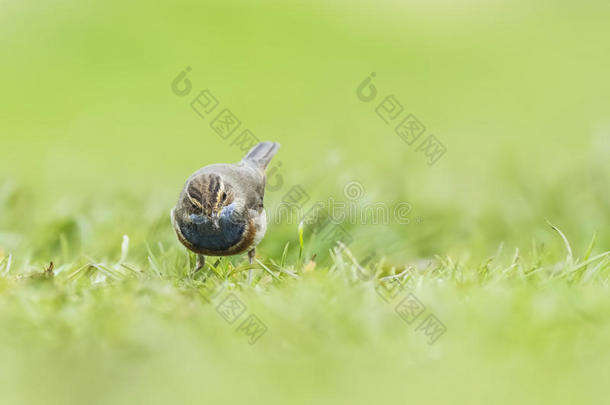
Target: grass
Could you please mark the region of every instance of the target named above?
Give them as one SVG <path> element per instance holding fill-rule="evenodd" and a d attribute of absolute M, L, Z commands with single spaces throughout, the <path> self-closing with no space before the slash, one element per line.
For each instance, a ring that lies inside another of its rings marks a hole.
<path fill-rule="evenodd" d="M 0 107 L 0 397 L 2 404 L 254 403 L 477 403 L 596 404 L 605 402 L 610 338 L 610 226 L 609 219 L 610 83 L 607 79 L 608 2 L 475 2 L 318 1 L 302 2 L 252 1 L 88 2 L 62 0 L 39 6 L 29 2 L 3 2 L 0 6 L 0 77 L 4 78 Z M 264 199 L 268 213 L 277 213 L 286 195 L 297 186 L 308 195 L 305 211 L 318 202 L 354 203 L 358 214 L 375 205 L 390 211 L 408 206 L 407 221 L 343 221 L 346 247 L 296 220 L 272 222 L 257 252 L 252 285 L 245 282 L 249 268 L 243 256 L 224 258 L 215 268 L 191 277 L 194 258 L 178 243 L 168 217 L 186 177 L 204 164 L 236 161 L 243 155 L 233 138 L 221 139 L 189 105 L 196 94 L 206 88 L 258 138 L 282 143 Z M 446 154 L 432 167 L 414 145 L 409 146 L 375 113 L 381 99 L 391 94 L 448 148 Z M 189 65 L 193 93 L 181 98 L 171 91 L 172 80 Z M 358 85 L 374 71 L 377 100 L 367 103 L 355 96 Z M 423 321 L 439 320 L 446 330 L 433 344 Z M 244 321 L 260 320 L 267 331 L 254 342 Z M 244 311 L 234 321 L 225 310 L 227 302 Z"/>
<path fill-rule="evenodd" d="M 7 366 L 2 369 L 2 393 L 6 403 L 104 403 L 221 401 L 230 396 L 233 402 L 291 403 L 362 403 L 406 397 L 435 403 L 456 398 L 469 403 L 486 403 L 492 395 L 499 404 L 526 401 L 540 403 L 595 403 L 605 396 L 602 381 L 610 360 L 604 348 L 610 335 L 609 306 L 610 251 L 595 253 L 595 236 L 584 253 L 573 252 L 567 238 L 555 227 L 547 227 L 564 251 L 563 260 L 551 261 L 544 247 L 534 242 L 528 252 L 506 251 L 501 247 L 491 258 L 469 264 L 448 256 L 427 259 L 398 266 L 382 257 L 363 265 L 349 247 L 335 247 L 325 268 L 309 260 L 313 253 L 300 243 L 303 234 L 294 229 L 294 250 L 288 242 L 281 255 L 257 259 L 254 282 L 246 283 L 248 266 L 243 258 L 223 259 L 217 267 L 191 277 L 194 259 L 175 243 L 131 245 L 128 235 L 116 241 L 118 254 L 112 259 L 98 261 L 82 255 L 65 261 L 56 252 L 54 268 L 24 263 L 4 252 L 0 259 L 0 321 L 7 326 L 0 335 L 0 350 Z M 267 327 L 252 345 L 247 334 L 238 329 L 242 318 L 231 325 L 217 312 L 224 299 L 232 294 Z M 394 309 L 410 292 L 425 308 L 422 315 L 409 324 Z M 428 336 L 416 327 L 429 315 L 434 315 L 447 329 L 432 345 Z M 394 296 L 384 287 L 387 280 L 397 280 L 405 288 Z M 60 251 L 70 251 L 70 236 L 60 237 Z"/>

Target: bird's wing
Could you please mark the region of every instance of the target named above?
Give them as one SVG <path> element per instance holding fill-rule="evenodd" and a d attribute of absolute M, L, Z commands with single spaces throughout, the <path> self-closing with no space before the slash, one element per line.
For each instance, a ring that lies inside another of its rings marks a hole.
<path fill-rule="evenodd" d="M 266 178 L 264 173 L 265 172 L 247 165 L 241 165 L 236 167 L 236 172 L 239 178 L 237 182 L 244 198 L 245 207 L 261 212 L 263 208 L 263 201 Z"/>

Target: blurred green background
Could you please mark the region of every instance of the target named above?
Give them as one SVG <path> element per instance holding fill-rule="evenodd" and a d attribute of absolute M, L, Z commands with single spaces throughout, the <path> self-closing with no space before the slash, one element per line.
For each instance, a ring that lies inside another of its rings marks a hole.
<path fill-rule="evenodd" d="M 341 196 L 346 182 L 360 181 L 369 199 L 390 204 L 406 200 L 424 223 L 365 230 L 366 244 L 378 242 L 385 254 L 427 255 L 477 249 L 488 255 L 503 241 L 510 246 L 530 247 L 532 237 L 547 238 L 546 218 L 560 227 L 582 249 L 597 229 L 602 243 L 610 245 L 607 211 L 610 138 L 610 93 L 607 2 L 557 3 L 507 1 L 427 2 L 173 2 L 143 3 L 58 1 L 42 5 L 26 2 L 3 2 L 1 27 L 3 92 L 0 124 L 3 156 L 0 165 L 3 180 L 26 187 L 22 214 L 15 218 L 1 218 L 10 227 L 37 233 L 38 224 L 83 211 L 88 220 L 104 222 L 103 210 L 125 217 L 109 226 L 117 242 L 124 233 L 133 235 L 147 215 L 167 214 L 187 176 L 205 163 L 237 161 L 242 153 L 220 137 L 188 105 L 198 92 L 207 88 L 243 122 L 260 139 L 279 141 L 283 147 L 277 157 L 285 185 L 279 192 L 268 192 L 267 207 L 274 208 L 290 185 L 301 184 L 314 200 L 326 200 L 329 195 Z M 423 155 L 407 145 L 373 111 L 386 94 L 394 96 L 445 144 L 448 152 L 431 168 Z M 354 95 L 357 86 L 372 72 L 376 73 L 377 100 L 366 105 Z M 170 91 L 171 81 L 188 65 L 194 92 L 180 99 Z M 87 252 L 93 252 L 111 236 L 98 234 L 84 240 Z M 269 254 L 284 246 L 267 240 L 260 248 Z M 118 210 L 119 198 L 138 196 Z"/>
<path fill-rule="evenodd" d="M 199 90 L 208 89 L 228 108 L 261 140 L 275 140 L 283 145 L 274 161 L 281 165 L 282 187 L 266 194 L 266 207 L 272 211 L 292 185 L 302 185 L 313 201 L 344 198 L 344 185 L 356 181 L 364 187 L 366 202 L 410 203 L 410 224 L 345 225 L 355 241 L 349 246 L 359 259 L 373 252 L 395 267 L 448 255 L 464 265 L 481 263 L 503 246 L 508 255 L 537 248 L 549 262 L 564 260 L 565 246 L 546 220 L 563 230 L 576 254 L 584 252 L 594 233 L 598 232 L 594 254 L 610 249 L 610 79 L 610 4 L 606 1 L 391 1 L 145 1 L 0 1 L 0 251 L 11 255 L 15 273 L 37 271 L 51 260 L 61 266 L 86 255 L 97 260 L 118 259 L 124 233 L 131 238 L 131 260 L 147 265 L 146 242 L 182 252 L 169 223 L 169 213 L 187 176 L 208 163 L 238 161 L 242 154 L 231 142 L 218 136 L 189 106 Z M 324 349 L 313 349 L 314 341 L 299 344 L 292 354 L 306 365 L 293 371 L 294 377 L 321 389 L 329 403 L 337 386 L 364 402 L 380 397 L 348 388 L 352 384 L 367 386 L 365 377 L 348 372 L 343 382 L 324 383 L 325 373 L 341 372 L 337 362 L 308 364 L 307 353 L 321 362 L 327 350 L 346 362 L 360 342 L 374 337 L 354 337 L 351 322 L 339 327 L 323 320 L 318 327 L 342 330 Z M 431 167 L 423 154 L 403 142 L 374 112 L 386 95 L 393 95 L 447 147 L 447 153 Z M 358 367 L 378 370 L 372 385 L 418 378 L 395 362 L 393 348 L 400 338 L 392 325 L 387 340 L 367 349 L 380 352 L 375 361 L 361 358 Z M 120 342 L 121 350 L 101 349 L 90 361 L 101 368 L 101 379 L 118 373 L 116 364 L 138 363 L 139 330 L 131 343 Z M 456 331 L 447 352 L 453 352 L 452 365 L 471 359 L 468 387 L 481 385 L 480 402 L 493 384 L 485 374 L 490 364 L 460 352 L 460 341 L 472 338 Z M 297 255 L 296 224 L 271 224 L 259 251 L 260 257 L 279 257 L 287 241 L 292 255 Z M 180 370 L 179 356 L 198 346 L 194 337 L 222 339 L 202 327 L 186 337 L 166 355 L 149 360 L 149 366 Z M 420 346 L 405 355 L 423 368 L 422 398 L 437 369 L 429 360 L 442 358 L 441 351 L 420 353 Z M 31 363 L 18 356 L 5 363 L 22 366 L 63 358 L 54 370 L 70 369 L 68 358 L 33 349 Z M 526 389 L 542 402 L 548 389 L 554 389 L 553 399 L 571 398 L 550 376 Z M 373 71 L 378 97 L 368 104 L 356 98 L 356 88 Z M 193 91 L 181 98 L 171 91 L 171 82 L 189 65 Z M 231 347 L 221 351 L 231 362 L 247 357 L 245 371 L 257 371 L 258 361 Z M 16 292 L 17 312 L 4 311 L 3 324 L 8 329 L 28 308 Z M 180 384 L 202 370 L 196 368 L 170 378 L 187 398 L 190 391 Z M 156 323 L 149 336 L 159 336 L 158 345 L 172 345 L 172 335 Z M 461 313 L 462 328 L 494 318 L 479 308 L 481 318 Z M 459 293 L 429 294 L 429 298 L 452 307 Z M 541 345 L 536 327 L 522 335 L 524 347 Z M 545 301 L 529 290 L 511 298 L 519 308 L 531 299 Z M 512 357 L 512 367 L 530 367 L 527 349 Z M 234 375 L 230 383 L 254 393 L 256 383 Z M 112 328 L 97 324 L 81 336 L 112 335 Z M 575 333 L 571 319 L 561 318 L 558 335 Z M 145 325 L 147 308 L 136 305 L 133 311 Z M 367 306 L 348 291 L 346 301 L 355 307 Z M 268 344 L 266 355 L 287 356 L 286 352 Z M 284 381 L 284 373 L 269 372 L 269 381 Z M 292 391 L 281 383 L 277 401 Z M 83 373 L 94 381 L 98 372 L 94 366 Z M 491 331 L 484 345 L 492 346 L 497 337 Z M 19 340 L 22 344 L 32 332 L 26 326 Z M 582 298 L 585 293 L 570 291 L 564 296 Z M 438 375 L 450 379 L 456 366 Z M 209 360 L 199 351 L 196 365 Z M 275 342 L 281 341 L 281 327 L 276 326 Z M 456 381 L 452 391 L 467 394 Z M 81 319 L 97 316 L 85 309 Z M 70 301 L 69 290 L 57 299 Z M 114 291 L 106 300 L 124 297 Z M 114 319 L 116 307 L 103 316 Z M 499 387 L 497 395 L 515 392 Z M 591 307 L 608 309 L 608 301 Z M 553 307 L 557 314 L 571 305 Z M 510 379 L 507 369 L 496 374 Z M 553 367 L 540 366 L 540 375 Z M 50 377 L 33 373 L 36 380 Z"/>

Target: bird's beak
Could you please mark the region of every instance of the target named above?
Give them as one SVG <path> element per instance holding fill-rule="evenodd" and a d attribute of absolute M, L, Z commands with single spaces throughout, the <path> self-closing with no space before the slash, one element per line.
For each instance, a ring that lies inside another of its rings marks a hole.
<path fill-rule="evenodd" d="M 217 213 L 213 213 L 211 218 L 212 220 L 212 224 L 214 229 L 217 230 L 220 228 L 219 225 L 219 217 Z"/>

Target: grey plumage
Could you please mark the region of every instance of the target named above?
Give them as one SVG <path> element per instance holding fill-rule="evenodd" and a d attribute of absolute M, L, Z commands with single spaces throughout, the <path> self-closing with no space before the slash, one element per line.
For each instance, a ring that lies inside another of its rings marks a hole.
<path fill-rule="evenodd" d="M 238 164 L 214 164 L 201 168 L 188 178 L 180 194 L 177 205 L 172 211 L 172 224 L 181 243 L 199 255 L 196 271 L 203 267 L 205 260 L 204 255 L 219 256 L 233 255 L 248 251 L 250 262 L 253 262 L 255 248 L 266 232 L 266 219 L 263 202 L 266 179 L 265 169 L 279 148 L 279 144 L 272 142 L 261 142 L 253 147 Z"/>

